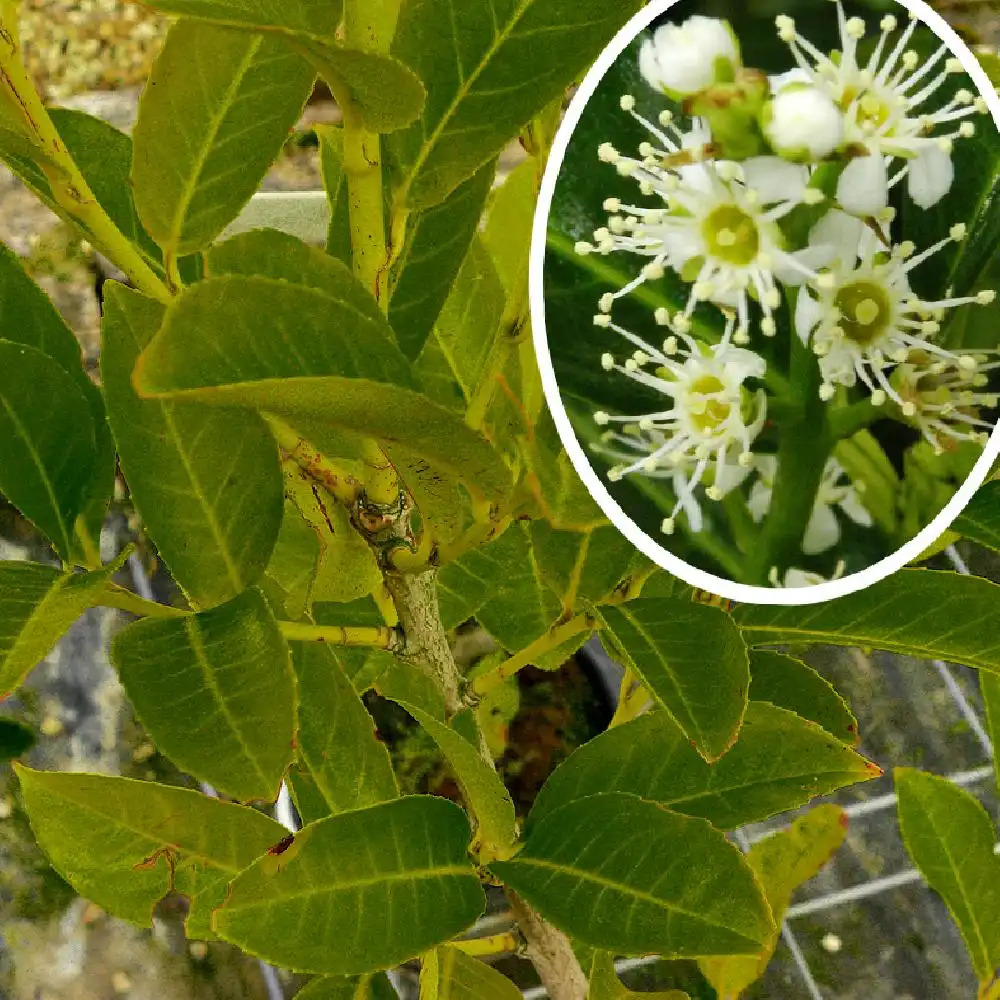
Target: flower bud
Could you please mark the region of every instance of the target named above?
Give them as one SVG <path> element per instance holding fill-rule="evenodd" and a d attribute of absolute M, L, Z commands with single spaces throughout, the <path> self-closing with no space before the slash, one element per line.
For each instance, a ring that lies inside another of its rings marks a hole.
<path fill-rule="evenodd" d="M 694 95 L 718 83 L 731 82 L 741 64 L 738 42 L 728 22 L 695 14 L 680 25 L 666 24 L 657 29 L 652 38 L 645 41 L 641 49 L 639 61 L 641 73 L 650 85 L 677 99 Z"/>
<path fill-rule="evenodd" d="M 828 95 L 816 87 L 808 84 L 792 83 L 781 90 L 765 107 L 762 119 L 762 130 L 775 151 L 784 158 L 797 162 L 811 162 L 823 159 L 835 151 L 844 142 L 844 116 Z"/>

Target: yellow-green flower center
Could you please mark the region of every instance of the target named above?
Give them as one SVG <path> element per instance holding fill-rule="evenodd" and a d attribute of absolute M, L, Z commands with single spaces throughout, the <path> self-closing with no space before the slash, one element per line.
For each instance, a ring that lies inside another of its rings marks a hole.
<path fill-rule="evenodd" d="M 732 265 L 743 267 L 749 265 L 758 255 L 760 248 L 760 235 L 755 219 L 737 205 L 729 204 L 714 209 L 707 217 L 703 225 L 703 231 L 706 245 L 712 255 Z"/>
<path fill-rule="evenodd" d="M 717 398 L 717 394 L 725 390 L 725 384 L 715 375 L 706 374 L 698 377 L 690 385 L 691 397 L 711 397 L 703 401 L 707 405 L 699 412 L 691 412 L 690 419 L 694 427 L 701 433 L 714 433 L 730 418 L 731 404 L 723 399 Z"/>
<path fill-rule="evenodd" d="M 840 314 L 839 324 L 848 339 L 860 345 L 868 345 L 880 338 L 888 329 L 892 316 L 891 305 L 887 294 L 881 286 L 872 281 L 859 281 L 844 286 L 836 295 L 835 304 Z"/>

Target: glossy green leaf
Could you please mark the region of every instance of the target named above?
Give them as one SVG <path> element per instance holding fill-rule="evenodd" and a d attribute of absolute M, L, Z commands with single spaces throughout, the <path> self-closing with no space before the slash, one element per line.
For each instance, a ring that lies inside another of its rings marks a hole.
<path fill-rule="evenodd" d="M 0 562 L 0 700 L 20 684 L 31 669 L 48 654 L 62 634 L 89 608 L 98 604 L 102 595 L 127 556 L 127 552 L 100 570 L 86 573 L 61 573 L 53 567 L 27 562 Z"/>
<path fill-rule="evenodd" d="M 322 177 L 331 213 L 326 242 L 326 252 L 350 267 L 353 259 L 352 254 L 347 177 L 343 161 L 343 134 L 341 128 L 330 126 L 317 126 L 316 131 L 319 137 Z"/>
<path fill-rule="evenodd" d="M 733 610 L 733 616 L 751 646 L 783 644 L 817 643 L 878 648 L 926 659 L 938 658 L 1000 673 L 1000 587 L 983 579 L 941 571 L 905 569 L 872 586 L 831 602 L 803 607 L 741 605 Z"/>
<path fill-rule="evenodd" d="M 296 643 L 293 647 L 293 663 L 298 683 L 297 749 L 299 758 L 321 794 L 331 814 L 369 806 L 398 797 L 398 790 L 387 749 L 376 737 L 374 722 L 329 648 L 316 643 Z"/>
<path fill-rule="evenodd" d="M 332 38 L 338 30 L 343 10 L 343 0 L 324 0 L 321 4 L 309 0 L 290 0 L 277 3 L 272 0 L 148 0 L 148 7 L 169 15 L 177 15 L 184 18 L 197 18 L 234 26 L 262 30 L 272 30 L 300 35 Z"/>
<path fill-rule="evenodd" d="M 420 1000 L 520 1000 L 521 992 L 513 982 L 484 962 L 466 954 L 458 948 L 446 946 L 434 950 L 423 957 L 420 974 Z"/>
<path fill-rule="evenodd" d="M 132 387 L 131 374 L 139 355 L 161 324 L 164 308 L 151 300 L 116 284 L 106 289 L 101 362 L 110 421 L 118 448 L 120 463 L 145 528 L 177 582 L 196 606 L 213 606 L 238 595 L 262 575 L 277 539 L 282 515 L 282 484 L 277 449 L 267 427 L 257 415 L 139 398 Z"/>
<path fill-rule="evenodd" d="M 413 69 L 427 86 L 429 96 L 419 121 L 396 138 L 391 147 L 398 165 L 399 200 L 413 209 L 437 204 L 485 163 L 494 157 L 531 117 L 561 93 L 613 37 L 638 5 L 626 0 L 609 3 L 603 0 L 490 0 L 489 17 L 456 17 L 452 5 L 441 0 L 414 0 L 402 8 L 393 44 L 392 53 Z"/>
<path fill-rule="evenodd" d="M 266 569 L 258 584 L 281 618 L 296 620 L 303 616 L 307 608 L 320 556 L 320 543 L 318 535 L 305 521 L 295 506 L 286 500 L 279 534 Z"/>
<path fill-rule="evenodd" d="M 412 796 L 320 820 L 297 833 L 294 844 L 280 856 L 262 858 L 232 881 L 227 901 L 214 914 L 216 932 L 248 953 L 296 971 L 348 975 L 394 966 L 450 939 L 471 924 L 483 910 L 485 900 L 475 870 L 465 855 L 470 833 L 463 810 L 442 798 Z M 309 920 L 310 934 L 297 933 L 305 916 Z"/>
<path fill-rule="evenodd" d="M 761 702 L 750 702 L 739 738 L 730 751 L 714 765 L 706 763 L 666 713 L 654 712 L 603 733 L 574 752 L 555 771 L 539 793 L 527 821 L 528 832 L 562 805 L 611 788 L 666 805 L 673 811 L 706 819 L 721 829 L 730 830 L 797 808 L 814 798 L 848 785 L 881 776 L 880 769 L 815 725 L 786 710 Z"/>
<path fill-rule="evenodd" d="M 615 968 L 612 954 L 606 951 L 598 950 L 594 952 L 589 975 L 589 987 L 587 1000 L 634 1000 L 641 997 L 645 1000 L 689 1000 L 688 995 L 678 990 L 660 991 L 637 993 L 628 989 L 619 979 Z"/>
<path fill-rule="evenodd" d="M 21 756 L 31 749 L 36 741 L 36 735 L 33 730 L 12 718 L 0 717 L 0 763 L 9 761 Z"/>
<path fill-rule="evenodd" d="M 950 529 L 967 538 L 996 551 L 1000 551 L 1000 481 L 992 481 L 983 485 L 953 523 Z"/>
<path fill-rule="evenodd" d="M 993 747 L 1000 746 L 1000 676 L 981 671 L 977 675 L 985 712 L 986 729 Z M 1000 769 L 995 774 L 995 781 L 1000 791 Z"/>
<path fill-rule="evenodd" d="M 295 994 L 295 1000 L 398 1000 L 398 995 L 384 972 L 357 977 L 321 977 L 313 979 L 309 984 Z"/>
<path fill-rule="evenodd" d="M 894 774 L 900 829 L 908 852 L 930 887 L 940 894 L 959 927 L 978 979 L 984 983 L 992 980 L 1000 963 L 1000 854 L 996 853 L 997 830 L 985 809 L 970 793 L 944 778 L 907 768 L 896 768 Z"/>
<path fill-rule="evenodd" d="M 260 593 L 252 589 L 222 606 L 193 615 L 136 621 L 114 637 L 110 653 L 138 717 L 160 750 L 182 769 L 234 798 L 272 800 L 277 796 L 284 770 L 290 764 L 295 726 L 295 684 L 288 651 L 272 613 Z"/>
<path fill-rule="evenodd" d="M 413 122 L 420 114 L 424 104 L 426 92 L 419 78 L 399 60 L 376 52 L 346 48 L 330 43 L 299 40 L 296 45 L 308 58 L 328 84 L 338 100 L 349 101 L 365 127 L 371 132 L 386 133 L 403 128 Z"/>
<path fill-rule="evenodd" d="M 494 194 L 489 209 L 483 239 L 509 300 L 507 313 L 510 318 L 524 315 L 527 309 L 528 263 L 532 227 L 539 182 L 539 162 L 529 157 L 509 174 Z"/>
<path fill-rule="evenodd" d="M 458 717 L 450 722 L 445 722 L 416 704 L 402 699 L 389 691 L 383 693 L 402 706 L 432 738 L 450 765 L 461 786 L 471 812 L 477 819 L 476 837 L 480 852 L 493 857 L 508 854 L 517 834 L 514 805 L 503 783 L 491 762 L 485 760 L 478 747 L 467 739 L 460 730 L 464 720 Z M 471 715 L 471 710 L 466 710 L 465 717 Z"/>
<path fill-rule="evenodd" d="M 398 662 L 392 654 L 384 650 L 329 646 L 329 650 L 342 670 L 350 679 L 357 693 L 361 694 L 370 689 L 379 677 L 394 664 Z M 372 626 L 379 627 L 387 624 L 381 612 L 373 599 L 369 596 L 354 601 L 343 603 L 316 603 L 312 610 L 312 617 L 317 625 L 345 626 Z"/>
<path fill-rule="evenodd" d="M 846 702 L 826 679 L 802 661 L 776 651 L 755 649 L 750 652 L 750 664 L 751 682 L 749 696 L 752 701 L 764 701 L 789 710 L 817 724 L 843 742 L 855 745 L 859 738 L 857 721 Z"/>
<path fill-rule="evenodd" d="M 780 924 L 788 907 L 794 890 L 817 874 L 844 842 L 847 831 L 847 816 L 839 806 L 827 804 L 817 807 L 795 820 L 788 829 L 781 830 L 754 844 L 747 854 L 747 861 L 757 876 L 776 923 Z M 778 943 L 779 933 L 777 928 L 768 947 L 760 957 L 729 957 L 698 960 L 699 968 L 720 997 L 737 997 L 764 973 Z"/>
<path fill-rule="evenodd" d="M 746 646 L 730 617 L 720 609 L 679 600 L 664 600 L 642 597 L 625 605 L 601 608 L 614 642 L 656 701 L 668 711 L 707 761 L 722 757 L 736 739 L 746 706 L 750 678 Z"/>
<path fill-rule="evenodd" d="M 192 898 L 186 929 L 192 938 L 210 937 L 209 914 L 224 900 L 227 882 L 284 837 L 284 827 L 257 811 L 175 787 L 105 775 L 37 771 L 15 764 L 24 802 L 36 839 L 55 869 L 81 894 L 114 915 L 149 928 L 154 906 L 171 888 Z"/>
<path fill-rule="evenodd" d="M 312 89 L 314 69 L 280 38 L 243 32 L 186 19 L 172 26 L 142 95 L 135 129 L 132 181 L 137 209 L 146 229 L 168 256 L 178 256 L 204 248 L 233 220 L 257 188 L 296 122 Z"/>
<path fill-rule="evenodd" d="M 416 214 L 409 222 L 410 234 L 396 268 L 396 276 L 389 308 L 389 319 L 402 349 L 408 357 L 415 358 L 419 355 L 448 297 L 480 220 L 496 170 L 496 164 L 491 160 L 451 193 L 442 204 Z"/>
<path fill-rule="evenodd" d="M 74 523 L 86 503 L 97 460 L 94 419 L 91 404 L 74 377 L 48 355 L 35 348 L 0 339 L 0 490 L 53 544 L 59 554 L 67 558 L 73 546 Z"/>
<path fill-rule="evenodd" d="M 192 285 L 170 310 L 164 325 L 139 360 L 135 378 L 140 393 L 224 407 L 252 408 L 272 412 L 290 420 L 309 419 L 344 430 L 361 432 L 392 444 L 398 442 L 421 453 L 429 463 L 489 496 L 502 496 L 509 490 L 509 473 L 488 443 L 461 420 L 413 390 L 409 364 L 391 339 L 391 334 L 375 303 L 340 262 L 273 232 L 237 236 L 224 247 L 246 238 L 283 254 L 269 264 L 268 276 L 229 273 Z M 218 273 L 220 257 L 213 253 L 210 263 Z M 251 260 L 245 259 L 240 268 L 250 268 Z M 303 266 L 309 273 L 293 275 Z"/>
<path fill-rule="evenodd" d="M 586 944 L 624 954 L 656 953 L 664 957 L 757 953 L 767 942 L 773 929 L 766 903 L 740 851 L 706 821 L 679 815 L 656 803 L 616 792 L 598 794 L 567 804 L 549 814 L 533 828 L 520 853 L 513 860 L 491 864 L 491 870 L 532 904 L 548 921 Z"/>

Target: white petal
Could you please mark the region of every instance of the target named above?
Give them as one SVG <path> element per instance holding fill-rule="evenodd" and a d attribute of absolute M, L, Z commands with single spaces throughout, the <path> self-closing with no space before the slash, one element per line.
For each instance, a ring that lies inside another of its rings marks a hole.
<path fill-rule="evenodd" d="M 861 219 L 836 209 L 827 213 L 812 229 L 809 236 L 809 245 L 829 247 L 833 250 L 836 256 L 846 268 L 852 269 L 858 257 L 863 235 L 867 228 Z"/>
<path fill-rule="evenodd" d="M 748 187 L 758 191 L 762 204 L 773 204 L 786 201 L 800 201 L 808 181 L 808 168 L 803 165 L 792 163 L 779 157 L 768 156 L 751 158 L 742 163 L 745 181 Z"/>
<path fill-rule="evenodd" d="M 950 155 L 932 143 L 928 143 L 917 158 L 910 161 L 908 177 L 908 191 L 911 198 L 920 208 L 927 209 L 936 204 L 947 194 L 953 184 L 955 175 L 953 162 Z"/>
<path fill-rule="evenodd" d="M 820 574 L 795 568 L 789 568 L 786 573 L 783 586 L 786 588 L 802 588 L 815 586 L 827 581 Z"/>
<path fill-rule="evenodd" d="M 852 487 L 847 491 L 846 495 L 840 502 L 840 507 L 849 518 L 855 523 L 865 527 L 872 527 L 873 519 L 871 515 L 863 505 L 856 489 Z"/>
<path fill-rule="evenodd" d="M 815 506 L 806 529 L 802 544 L 802 550 L 805 554 L 810 555 L 821 553 L 834 546 L 840 539 L 840 527 L 833 509 L 829 506 L 821 503 Z"/>
<path fill-rule="evenodd" d="M 799 292 L 796 306 L 795 319 L 796 332 L 804 344 L 807 344 L 813 332 L 822 320 L 824 313 L 823 307 L 815 300 L 811 296 L 807 289 L 803 288 Z"/>
<path fill-rule="evenodd" d="M 766 515 L 770 507 L 771 502 L 772 490 L 758 479 L 751 488 L 747 504 L 750 515 L 756 523 L 760 523 Z"/>
<path fill-rule="evenodd" d="M 812 83 L 812 77 L 807 71 L 798 67 L 783 73 L 768 77 L 772 95 L 776 94 L 785 87 L 794 83 Z"/>
<path fill-rule="evenodd" d="M 888 205 L 888 181 L 886 163 L 881 155 L 875 154 L 856 158 L 849 163 L 840 177 L 837 192 L 837 199 L 843 209 L 850 214 L 864 217 L 875 216 Z"/>

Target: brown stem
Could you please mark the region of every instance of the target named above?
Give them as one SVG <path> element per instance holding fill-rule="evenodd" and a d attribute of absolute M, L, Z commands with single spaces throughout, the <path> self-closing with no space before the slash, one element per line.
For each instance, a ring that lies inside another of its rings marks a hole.
<path fill-rule="evenodd" d="M 566 935 L 550 925 L 525 901 L 508 887 L 505 892 L 518 925 L 527 943 L 527 953 L 552 1000 L 585 1000 L 587 993 L 587 979 Z"/>

